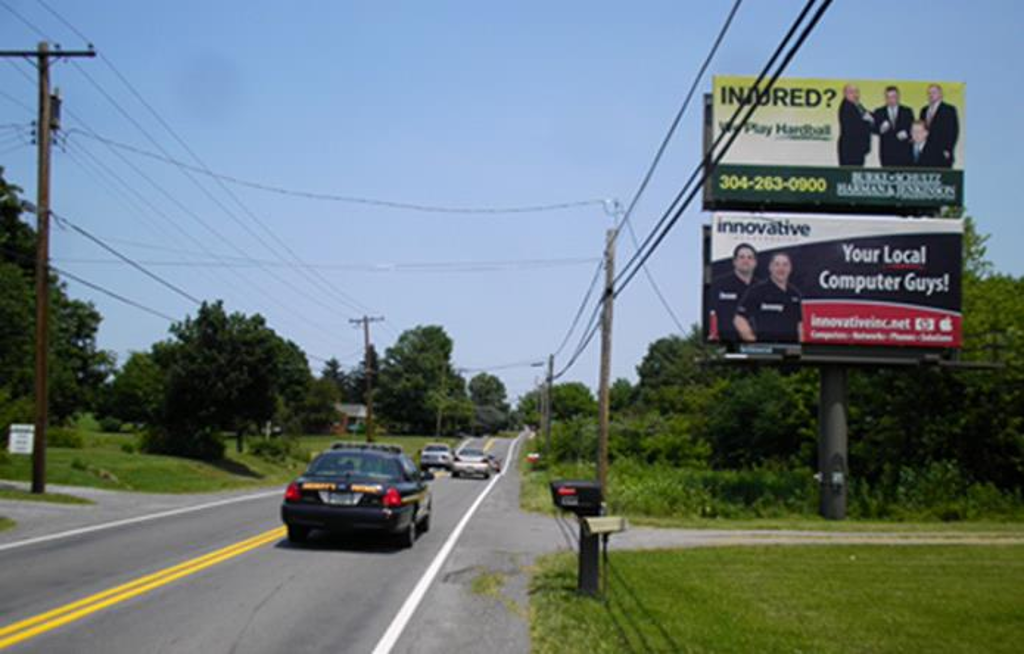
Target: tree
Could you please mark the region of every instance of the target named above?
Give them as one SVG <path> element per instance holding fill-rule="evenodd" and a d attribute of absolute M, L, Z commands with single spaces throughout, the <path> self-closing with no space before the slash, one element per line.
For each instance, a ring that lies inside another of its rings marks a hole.
<path fill-rule="evenodd" d="M 8 402 L 32 402 L 34 373 L 35 277 L 36 235 L 32 227 L 21 219 L 20 189 L 5 182 L 0 168 L 0 322 L 0 363 L 3 367 L 0 385 Z M 97 349 L 96 334 L 102 318 L 92 304 L 69 298 L 65 288 L 55 274 L 49 278 L 51 304 L 49 349 L 48 356 L 50 377 L 49 390 L 50 412 L 54 422 L 66 419 L 75 413 L 93 408 L 103 384 L 113 366 L 113 354 Z"/>
<path fill-rule="evenodd" d="M 454 343 L 441 326 L 417 326 L 403 332 L 395 343 L 387 349 L 377 378 L 375 404 L 381 414 L 396 430 L 406 433 L 433 433 L 438 410 L 449 415 L 458 407 L 448 406 L 450 399 L 465 395 L 465 382 L 455 372 L 450 361 Z"/>
<path fill-rule="evenodd" d="M 551 393 L 552 399 L 552 419 L 557 420 L 567 420 L 577 417 L 597 417 L 598 404 L 591 391 L 586 385 L 580 382 L 568 382 L 553 385 Z"/>
<path fill-rule="evenodd" d="M 506 387 L 499 378 L 486 372 L 482 372 L 473 377 L 468 384 L 469 395 L 474 409 L 474 431 L 481 433 L 491 433 L 505 428 L 508 423 L 510 409 L 508 404 Z"/>
<path fill-rule="evenodd" d="M 164 375 L 151 353 L 134 352 L 117 372 L 109 386 L 103 408 L 104 414 L 118 419 L 122 421 L 150 425 L 158 420 L 161 413 L 165 390 L 164 385 Z"/>
<path fill-rule="evenodd" d="M 329 433 L 331 428 L 338 419 L 339 415 L 335 406 L 339 396 L 337 386 L 329 379 L 321 378 L 311 382 L 303 399 L 296 407 L 296 416 L 303 432 L 311 434 L 324 434 Z"/>
<path fill-rule="evenodd" d="M 240 448 L 242 435 L 255 431 L 274 415 L 280 393 L 295 393 L 302 375 L 301 364 L 306 359 L 297 347 L 276 335 L 259 315 L 227 314 L 221 302 L 210 304 L 204 302 L 194 318 L 187 318 L 171 327 L 173 339 L 155 347 L 154 356 L 166 375 L 166 394 L 159 429 L 152 431 L 146 442 L 148 450 L 206 459 L 222 457 L 223 445 L 218 437 L 220 431 L 232 431 L 238 434 Z M 304 375 L 308 381 L 309 371 L 306 366 Z"/>
<path fill-rule="evenodd" d="M 624 378 L 619 378 L 614 381 L 609 390 L 609 395 L 610 411 L 613 413 L 618 413 L 626 411 L 633 407 L 636 396 L 636 390 L 629 380 Z"/>

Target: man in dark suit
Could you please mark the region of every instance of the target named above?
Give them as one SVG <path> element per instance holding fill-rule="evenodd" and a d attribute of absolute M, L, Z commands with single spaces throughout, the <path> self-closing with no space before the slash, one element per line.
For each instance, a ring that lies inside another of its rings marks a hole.
<path fill-rule="evenodd" d="M 910 153 L 911 160 L 910 165 L 916 167 L 924 167 L 937 168 L 945 166 L 943 152 L 933 141 L 924 121 L 915 121 L 911 127 L 912 143 Z"/>
<path fill-rule="evenodd" d="M 874 118 L 870 112 L 861 105 L 859 90 L 855 85 L 849 84 L 844 87 L 844 99 L 841 104 L 839 110 L 840 135 L 838 141 L 839 166 L 864 166 L 866 155 L 870 152 L 871 136 L 874 124 Z"/>
<path fill-rule="evenodd" d="M 894 86 L 888 86 L 885 91 L 885 106 L 879 108 L 874 111 L 874 123 L 875 131 L 880 137 L 880 162 L 883 167 L 908 166 L 911 162 L 911 140 L 910 131 L 914 119 L 912 110 L 908 107 L 900 104 L 899 89 Z"/>
<path fill-rule="evenodd" d="M 942 158 L 940 167 L 949 168 L 953 167 L 955 149 L 959 135 L 959 121 L 957 111 L 955 107 L 943 101 L 943 92 L 941 86 L 934 84 L 928 88 L 929 104 L 921 109 L 919 118 L 924 121 L 928 129 L 930 142 L 938 149 Z"/>

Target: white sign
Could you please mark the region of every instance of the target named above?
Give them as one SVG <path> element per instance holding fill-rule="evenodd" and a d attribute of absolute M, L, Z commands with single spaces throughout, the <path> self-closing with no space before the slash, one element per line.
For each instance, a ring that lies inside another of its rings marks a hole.
<path fill-rule="evenodd" d="M 10 424 L 8 449 L 10 453 L 19 454 L 32 454 L 34 442 L 34 425 L 30 424 Z"/>

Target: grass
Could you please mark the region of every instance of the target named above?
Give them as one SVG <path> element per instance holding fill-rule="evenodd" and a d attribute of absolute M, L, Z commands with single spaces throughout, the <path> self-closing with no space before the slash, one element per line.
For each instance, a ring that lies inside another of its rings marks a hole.
<path fill-rule="evenodd" d="M 10 488 L 0 488 L 0 500 L 8 500 L 46 502 L 62 504 L 74 504 L 85 505 L 95 503 L 88 499 L 66 494 L 49 492 L 41 494 L 36 494 L 18 489 Z"/>
<path fill-rule="evenodd" d="M 13 529 L 16 525 L 15 521 L 2 516 L 0 516 L 0 532 L 11 529 Z"/>
<path fill-rule="evenodd" d="M 613 553 L 607 602 L 575 595 L 575 558 L 566 553 L 540 559 L 531 582 L 530 622 L 534 653 L 677 652 L 1018 652 L 1024 625 L 1024 546 L 815 546 L 809 547 L 721 548 Z"/>
<path fill-rule="evenodd" d="M 307 435 L 298 437 L 298 454 L 293 458 L 279 462 L 271 462 L 246 452 L 238 453 L 234 439 L 226 440 L 224 461 L 206 462 L 177 457 L 140 453 L 138 449 L 138 435 L 104 433 L 78 426 L 84 442 L 84 448 L 47 448 L 47 480 L 54 484 L 145 492 L 176 493 L 193 493 L 223 491 L 284 484 L 300 474 L 314 455 L 330 447 L 340 437 Z M 26 481 L 31 479 L 31 458 L 23 455 L 13 455 L 0 462 L 0 479 Z M 427 443 L 440 440 L 456 445 L 459 439 L 437 439 L 431 436 L 394 436 L 382 435 L 376 440 L 400 445 L 412 457 Z M 248 437 L 245 442 L 250 443 L 258 437 Z"/>
<path fill-rule="evenodd" d="M 471 583 L 471 591 L 477 595 L 497 599 L 501 599 L 501 594 L 506 580 L 505 575 L 499 572 L 481 570 L 473 579 Z"/>

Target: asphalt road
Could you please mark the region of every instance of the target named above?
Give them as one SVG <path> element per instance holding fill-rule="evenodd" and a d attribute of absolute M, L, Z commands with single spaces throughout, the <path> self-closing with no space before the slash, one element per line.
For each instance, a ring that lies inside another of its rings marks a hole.
<path fill-rule="evenodd" d="M 4 627 L 259 535 L 269 533 L 269 539 L 210 562 L 197 571 L 141 591 L 136 595 L 10 645 L 9 652 L 83 653 L 188 652 L 371 652 L 458 522 L 487 485 L 484 481 L 440 478 L 433 482 L 434 514 L 430 532 L 422 535 L 413 550 L 402 550 L 373 539 L 315 536 L 304 546 L 294 546 L 270 531 L 280 527 L 278 496 L 256 499 L 0 552 L 0 644 Z M 505 460 L 511 440 L 496 439 L 491 449 Z M 402 643 L 415 642 L 415 634 L 404 633 Z"/>

